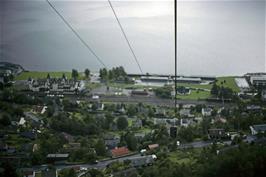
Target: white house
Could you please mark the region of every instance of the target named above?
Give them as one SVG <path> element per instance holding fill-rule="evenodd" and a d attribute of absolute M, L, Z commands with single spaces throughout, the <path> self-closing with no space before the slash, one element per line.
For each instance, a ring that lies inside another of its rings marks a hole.
<path fill-rule="evenodd" d="M 212 108 L 208 108 L 210 107 L 206 108 L 202 108 L 202 115 L 206 117 L 207 116 L 211 116 L 212 110 Z"/>
<path fill-rule="evenodd" d="M 254 135 L 258 134 L 259 133 L 264 133 L 266 130 L 266 124 L 262 124 L 258 125 L 254 125 L 250 126 L 251 134 Z"/>

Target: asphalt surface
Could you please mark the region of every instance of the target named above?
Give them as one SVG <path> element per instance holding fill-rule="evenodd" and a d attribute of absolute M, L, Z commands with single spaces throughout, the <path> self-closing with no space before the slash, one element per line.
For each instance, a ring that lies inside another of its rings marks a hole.
<path fill-rule="evenodd" d="M 103 96 L 100 96 L 99 100 L 105 102 L 111 102 L 122 103 L 120 102 L 127 103 L 144 103 L 154 105 L 165 106 L 174 107 L 174 100 L 172 99 L 164 99 L 153 96 L 107 96 L 101 95 Z M 213 102 L 202 100 L 177 100 L 177 104 L 192 104 L 197 105 L 201 104 L 217 106 L 223 106 L 223 104 L 218 102 Z M 81 97 L 81 99 L 85 99 L 89 101 L 96 101 L 90 97 Z M 224 106 L 226 107 L 230 107 L 234 104 L 232 103 L 225 103 Z"/>

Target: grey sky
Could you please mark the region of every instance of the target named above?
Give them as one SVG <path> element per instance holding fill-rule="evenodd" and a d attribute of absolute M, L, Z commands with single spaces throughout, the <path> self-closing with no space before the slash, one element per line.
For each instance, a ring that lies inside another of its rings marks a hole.
<path fill-rule="evenodd" d="M 178 73 L 192 75 L 196 74 L 207 75 L 233 75 L 256 71 L 265 71 L 265 1 L 210 1 L 178 1 Z M 48 5 L 44 0 L 33 1 L 19 0 L 2 2 L 0 11 L 2 18 L 1 22 L 3 38 L 1 43 L 4 59 L 12 62 L 19 63 L 29 70 L 69 70 L 73 68 L 97 70 L 100 66 L 98 62 L 73 34 Z M 174 44 L 173 1 L 155 1 L 151 0 L 141 1 L 113 1 L 113 5 L 130 40 L 144 72 L 157 73 L 174 73 Z M 130 72 L 139 72 L 139 71 L 111 11 L 106 0 L 94 1 L 90 0 L 72 1 L 50 0 L 60 12 L 66 18 L 104 62 L 109 67 L 122 65 Z"/>

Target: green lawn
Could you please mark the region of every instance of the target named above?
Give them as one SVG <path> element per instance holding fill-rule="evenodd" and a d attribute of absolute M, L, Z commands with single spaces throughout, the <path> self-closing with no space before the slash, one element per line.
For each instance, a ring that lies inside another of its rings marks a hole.
<path fill-rule="evenodd" d="M 87 88 L 92 90 L 93 89 L 95 89 L 101 86 L 103 84 L 99 83 L 87 83 L 86 85 L 86 89 Z"/>
<path fill-rule="evenodd" d="M 177 150 L 177 151 L 172 152 L 168 154 L 169 161 L 170 159 L 172 162 L 182 164 L 182 163 L 187 164 L 193 163 L 195 162 L 195 158 L 193 158 L 193 156 L 188 153 L 180 151 Z"/>
<path fill-rule="evenodd" d="M 45 72 L 34 71 L 30 71 L 28 72 L 24 72 L 19 75 L 16 78 L 15 76 L 15 80 L 26 80 L 30 77 L 35 79 L 40 78 L 46 78 L 48 74 L 49 73 L 51 78 L 52 77 L 58 78 L 62 77 L 62 76 L 64 73 L 67 78 L 71 78 L 71 72 Z M 79 73 L 79 79 L 83 79 L 83 73 Z"/>
<path fill-rule="evenodd" d="M 233 91 L 238 92 L 240 91 L 239 87 L 236 85 L 235 81 L 235 77 L 231 77 L 231 76 L 229 77 L 218 77 L 217 80 L 217 85 L 221 86 L 222 84 L 220 83 L 224 82 L 223 86 L 226 87 L 231 88 Z"/>
<path fill-rule="evenodd" d="M 185 99 L 192 100 L 205 99 L 209 98 L 211 96 L 210 93 L 211 92 L 205 91 L 199 91 L 191 90 L 191 93 L 187 95 L 178 95 L 176 96 L 178 100 L 179 99 Z"/>

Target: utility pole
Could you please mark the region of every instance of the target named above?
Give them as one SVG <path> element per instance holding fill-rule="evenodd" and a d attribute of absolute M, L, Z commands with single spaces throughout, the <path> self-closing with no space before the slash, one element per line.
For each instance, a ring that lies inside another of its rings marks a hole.
<path fill-rule="evenodd" d="M 175 104 L 175 116 L 177 116 L 177 101 L 176 97 L 177 93 L 177 0 L 174 0 L 174 32 L 175 40 L 174 40 L 175 42 L 174 47 L 175 47 L 174 51 L 175 55 L 175 72 L 174 81 L 175 87 L 174 85 L 175 93 L 175 98 L 174 96 Z"/>

